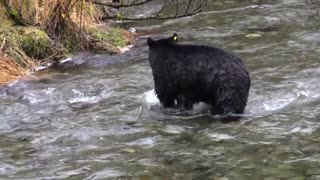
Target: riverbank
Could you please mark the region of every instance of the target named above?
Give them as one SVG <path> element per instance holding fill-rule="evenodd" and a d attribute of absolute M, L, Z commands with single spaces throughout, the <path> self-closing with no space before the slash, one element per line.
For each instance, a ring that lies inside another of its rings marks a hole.
<path fill-rule="evenodd" d="M 39 0 L 24 1 L 10 0 L 10 1 L 0 1 L 0 22 L 2 25 L 0 28 L 0 84 L 5 84 L 35 71 L 36 67 L 56 62 L 73 54 L 80 51 L 89 51 L 97 53 L 102 53 L 115 54 L 120 52 L 122 48 L 133 42 L 133 35 L 127 31 L 118 27 L 110 22 L 101 22 L 98 18 L 102 16 L 102 8 L 80 0 L 63 1 L 51 0 L 45 3 Z"/>

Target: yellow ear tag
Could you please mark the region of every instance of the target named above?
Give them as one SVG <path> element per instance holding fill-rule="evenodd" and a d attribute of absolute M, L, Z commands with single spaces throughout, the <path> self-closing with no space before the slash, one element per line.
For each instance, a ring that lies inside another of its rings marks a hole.
<path fill-rule="evenodd" d="M 173 39 L 175 41 L 177 41 L 178 37 L 176 36 L 174 36 Z"/>

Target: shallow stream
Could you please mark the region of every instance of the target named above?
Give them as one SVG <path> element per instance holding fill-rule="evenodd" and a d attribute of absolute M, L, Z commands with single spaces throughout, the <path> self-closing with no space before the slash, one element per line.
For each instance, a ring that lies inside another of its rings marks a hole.
<path fill-rule="evenodd" d="M 315 180 L 320 179 L 320 58 L 320 21 L 318 17 L 308 18 L 318 10 L 308 0 L 287 0 L 231 1 L 215 1 L 210 3 L 206 10 L 198 15 L 174 20 L 131 22 L 124 25 L 136 28 L 138 33 L 143 34 L 137 39 L 136 46 L 130 51 L 116 56 L 81 54 L 75 57 L 73 62 L 68 62 L 60 67 L 43 70 L 0 89 L 0 179 L 167 179 L 182 179 L 247 180 L 268 179 Z M 251 74 L 252 86 L 248 103 L 244 116 L 239 122 L 223 123 L 208 115 L 206 106 L 202 104 L 196 106 L 194 110 L 186 112 L 178 112 L 161 108 L 153 93 L 153 79 L 147 59 L 148 49 L 145 42 L 148 35 L 158 37 L 172 34 L 177 31 L 181 43 L 193 43 L 213 45 L 234 53 L 243 59 Z"/>

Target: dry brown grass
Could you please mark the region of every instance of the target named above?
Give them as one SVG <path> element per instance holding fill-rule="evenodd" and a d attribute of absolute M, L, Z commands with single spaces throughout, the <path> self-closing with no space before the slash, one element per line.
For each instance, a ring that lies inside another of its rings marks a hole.
<path fill-rule="evenodd" d="M 3 84 L 16 80 L 18 77 L 26 75 L 29 72 L 34 70 L 37 64 L 30 58 L 26 56 L 24 52 L 18 48 L 15 48 L 15 46 L 11 46 L 7 43 L 5 39 L 4 39 L 1 44 L 0 49 L 0 85 Z M 14 59 L 10 57 L 15 57 L 15 59 Z"/>
<path fill-rule="evenodd" d="M 87 26 L 94 24 L 99 22 L 99 18 L 102 13 L 102 9 L 90 3 L 86 2 L 86 0 L 11 0 L 10 3 L 12 7 L 20 13 L 22 17 L 28 24 L 37 25 L 43 27 L 47 32 L 51 36 L 58 37 L 62 34 L 69 33 L 74 33 L 81 34 Z"/>
<path fill-rule="evenodd" d="M 3 84 L 16 80 L 18 77 L 26 75 L 28 71 L 19 64 L 13 59 L 6 57 L 5 57 L 2 55 L 0 55 L 0 85 Z"/>
<path fill-rule="evenodd" d="M 79 25 L 81 20 L 81 23 L 86 24 L 95 23 L 99 21 L 99 16 L 102 12 L 102 10 L 96 6 L 90 3 L 86 2 L 86 0 L 10 0 L 11 6 L 15 9 L 21 14 L 23 18 L 33 24 L 47 25 L 49 23 L 55 23 L 52 18 L 54 17 L 58 17 L 66 19 L 70 19 L 74 22 L 79 23 Z"/>

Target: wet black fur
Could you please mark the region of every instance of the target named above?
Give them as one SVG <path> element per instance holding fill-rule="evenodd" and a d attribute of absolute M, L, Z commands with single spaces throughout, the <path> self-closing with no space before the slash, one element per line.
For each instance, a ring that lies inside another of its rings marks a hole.
<path fill-rule="evenodd" d="M 149 61 L 152 69 L 154 80 L 156 93 L 161 103 L 165 107 L 175 107 L 192 108 L 193 104 L 200 102 L 204 102 L 211 105 L 213 114 L 238 114 L 243 113 L 246 105 L 250 87 L 250 77 L 246 68 L 241 59 L 221 49 L 215 47 L 200 45 L 184 45 L 174 42 L 175 33 L 173 36 L 165 39 L 155 40 L 151 38 L 147 40 L 149 48 Z"/>

